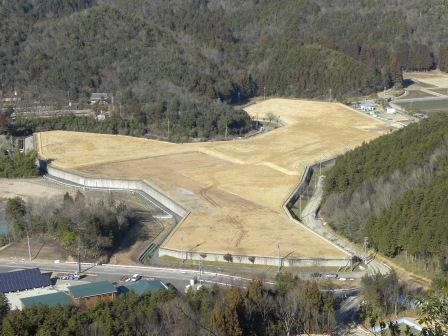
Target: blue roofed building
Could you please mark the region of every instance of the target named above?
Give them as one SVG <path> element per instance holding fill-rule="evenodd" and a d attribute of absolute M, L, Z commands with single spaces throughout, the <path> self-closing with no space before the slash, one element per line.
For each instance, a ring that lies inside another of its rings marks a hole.
<path fill-rule="evenodd" d="M 64 305 L 69 305 L 73 304 L 72 300 L 71 300 L 70 296 L 63 292 L 52 293 L 48 294 L 33 296 L 23 298 L 19 298 L 22 304 L 22 308 L 28 308 L 34 305 L 39 304 L 43 304 L 51 306 Z"/>
<path fill-rule="evenodd" d="M 72 286 L 68 287 L 69 292 L 71 297 L 75 304 L 82 306 L 88 307 L 92 307 L 97 303 L 101 301 L 110 301 L 114 300 L 117 294 L 117 289 L 113 284 L 108 281 L 101 281 L 99 282 L 89 283 L 80 285 Z"/>
<path fill-rule="evenodd" d="M 138 295 L 142 295 L 148 293 L 155 293 L 161 290 L 169 289 L 166 285 L 159 280 L 153 280 L 141 279 L 135 282 L 126 283 L 122 285 L 117 288 L 120 293 L 127 293 L 131 291 L 135 292 Z"/>

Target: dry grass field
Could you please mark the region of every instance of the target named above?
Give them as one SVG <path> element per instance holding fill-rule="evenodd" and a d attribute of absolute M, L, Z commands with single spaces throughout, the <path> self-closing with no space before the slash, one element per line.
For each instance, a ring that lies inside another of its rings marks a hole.
<path fill-rule="evenodd" d="M 408 72 L 404 73 L 404 78 L 408 78 L 431 86 L 442 88 L 448 88 L 448 74 L 437 70 L 425 72 Z"/>
<path fill-rule="evenodd" d="M 184 250 L 252 255 L 277 255 L 276 245 L 279 241 L 282 256 L 311 257 L 344 257 L 345 253 L 302 226 L 290 221 L 281 206 L 299 180 L 305 165 L 347 150 L 386 132 L 384 124 L 339 104 L 299 100 L 271 99 L 245 108 L 253 116 L 263 117 L 268 111 L 281 118 L 287 125 L 251 139 L 222 142 L 175 144 L 132 137 L 56 131 L 40 134 L 39 149 L 41 155 L 52 161 L 55 166 L 93 175 L 144 179 L 189 209 L 191 213 L 165 242 L 164 247 Z"/>

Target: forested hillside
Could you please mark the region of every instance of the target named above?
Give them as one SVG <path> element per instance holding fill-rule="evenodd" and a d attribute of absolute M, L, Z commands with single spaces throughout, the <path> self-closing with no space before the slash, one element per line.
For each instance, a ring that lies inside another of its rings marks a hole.
<path fill-rule="evenodd" d="M 118 119 L 132 120 L 142 126 L 133 128 L 141 132 L 166 136 L 169 119 L 172 133 L 183 136 L 208 137 L 224 133 L 227 124 L 229 132 L 237 134 L 250 129 L 250 121 L 243 112 L 237 112 L 226 104 L 241 102 L 256 95 L 284 95 L 298 97 L 341 98 L 347 95 L 363 94 L 392 85 L 401 85 L 401 70 L 426 70 L 439 65 L 446 70 L 448 38 L 446 34 L 447 10 L 444 0 L 377 1 L 271 0 L 244 1 L 222 0 L 157 0 L 153 1 L 87 0 L 55 1 L 19 0 L 0 2 L 0 89 L 5 96 L 16 90 L 29 100 L 66 105 L 68 100 L 85 102 L 92 92 L 107 92 L 114 95 Z"/>
<path fill-rule="evenodd" d="M 335 165 L 326 173 L 324 202 L 322 212 L 327 221 L 336 229 L 354 240 L 361 241 L 363 236 L 368 236 L 374 248 L 389 256 L 404 254 L 411 258 L 422 259 L 432 263 L 438 269 L 448 268 L 448 138 L 448 116 L 440 114 L 388 135 L 383 136 L 348 153 L 337 159 Z"/>

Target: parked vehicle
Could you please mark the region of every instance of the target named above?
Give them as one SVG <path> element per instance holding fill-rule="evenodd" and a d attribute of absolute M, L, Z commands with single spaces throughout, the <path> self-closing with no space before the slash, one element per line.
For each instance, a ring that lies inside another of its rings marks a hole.
<path fill-rule="evenodd" d="M 135 282 L 141 279 L 143 277 L 139 274 L 133 274 L 130 281 L 133 282 Z"/>
<path fill-rule="evenodd" d="M 176 287 L 172 284 L 170 283 L 166 283 L 167 288 L 172 291 L 176 293 L 178 293 L 178 291 Z"/>
<path fill-rule="evenodd" d="M 338 278 L 338 274 L 334 273 L 328 273 L 330 274 L 326 274 L 325 277 L 328 278 Z"/>
<path fill-rule="evenodd" d="M 66 273 L 68 274 L 63 274 L 61 277 L 62 280 L 79 280 L 80 278 L 79 274 L 77 273 Z"/>
<path fill-rule="evenodd" d="M 128 282 L 135 282 L 141 279 L 143 277 L 140 274 L 136 273 L 129 277 L 123 277 L 122 276 L 121 281 Z"/>

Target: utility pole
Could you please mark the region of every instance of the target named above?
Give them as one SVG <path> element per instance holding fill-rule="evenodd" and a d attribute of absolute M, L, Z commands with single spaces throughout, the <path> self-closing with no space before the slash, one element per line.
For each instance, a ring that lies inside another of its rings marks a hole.
<path fill-rule="evenodd" d="M 29 233 L 28 229 L 26 230 L 27 238 L 28 252 L 29 256 L 29 260 L 31 263 L 32 259 L 31 255 L 30 242 Z"/>
<path fill-rule="evenodd" d="M 31 216 L 29 212 L 28 212 L 24 215 L 27 217 L 23 218 L 24 222 L 23 223 L 24 225 L 27 238 L 27 243 L 29 260 L 31 263 L 32 259 L 30 243 L 30 239 L 29 235 L 31 227 Z"/>
<path fill-rule="evenodd" d="M 170 139 L 170 120 L 168 116 L 167 132 L 168 130 L 168 139 Z"/>
<path fill-rule="evenodd" d="M 264 91 L 263 89 L 264 93 L 263 94 L 264 100 L 266 100 L 266 87 L 264 84 Z"/>
<path fill-rule="evenodd" d="M 364 263 L 367 264 L 367 260 L 368 248 L 368 237 L 364 237 L 363 247 L 364 257 Z"/>
<path fill-rule="evenodd" d="M 80 242 L 78 242 L 78 249 L 77 253 L 78 265 L 78 273 L 81 273 L 81 257 L 80 246 Z"/>
<path fill-rule="evenodd" d="M 77 239 L 78 246 L 77 247 L 77 257 L 78 269 L 78 273 L 80 273 L 82 272 L 81 261 L 81 240 L 80 235 L 81 233 L 79 231 L 79 235 Z"/>
<path fill-rule="evenodd" d="M 186 261 L 188 256 L 187 253 L 187 246 L 186 242 L 184 245 L 184 240 L 183 238 L 185 237 L 181 236 L 182 247 L 183 245 L 185 252 L 185 257 L 184 261 Z"/>
<path fill-rule="evenodd" d="M 198 263 L 199 276 L 199 280 L 201 280 L 203 272 L 202 260 L 199 260 Z"/>
<path fill-rule="evenodd" d="M 278 259 L 278 273 L 280 273 L 281 268 L 281 264 L 280 249 L 280 244 L 281 243 L 277 242 Z"/>

